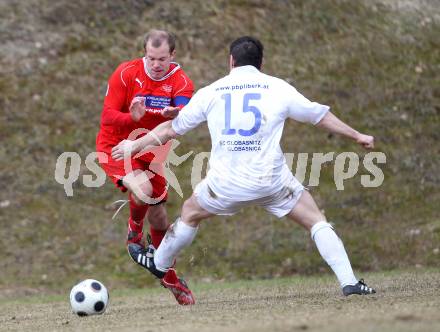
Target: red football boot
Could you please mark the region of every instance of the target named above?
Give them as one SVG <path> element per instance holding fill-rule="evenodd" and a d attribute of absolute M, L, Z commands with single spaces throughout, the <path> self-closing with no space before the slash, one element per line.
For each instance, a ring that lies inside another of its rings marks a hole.
<path fill-rule="evenodd" d="M 170 290 L 176 299 L 177 302 L 181 305 L 191 305 L 195 304 L 195 299 L 191 291 L 186 283 L 183 279 L 177 277 L 176 273 L 174 269 L 169 269 L 165 276 L 160 281 L 162 286 Z"/>

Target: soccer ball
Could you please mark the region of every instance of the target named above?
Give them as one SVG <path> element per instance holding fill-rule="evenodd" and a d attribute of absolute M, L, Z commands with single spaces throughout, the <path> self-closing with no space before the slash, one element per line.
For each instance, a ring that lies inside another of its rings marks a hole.
<path fill-rule="evenodd" d="M 96 280 L 92 279 L 87 279 L 82 281 L 73 287 L 70 293 L 70 301 L 73 312 L 79 316 L 98 315 L 104 313 L 108 304 L 109 298 L 109 294 L 106 287 L 100 282 Z"/>

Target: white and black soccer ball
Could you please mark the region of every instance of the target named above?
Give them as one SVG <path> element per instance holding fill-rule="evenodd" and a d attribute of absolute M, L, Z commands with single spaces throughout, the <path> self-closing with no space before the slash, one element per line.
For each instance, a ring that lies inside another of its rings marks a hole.
<path fill-rule="evenodd" d="M 100 282 L 96 280 L 92 279 L 87 279 L 82 281 L 73 287 L 70 293 L 70 301 L 73 312 L 79 316 L 98 315 L 104 313 L 107 307 L 109 299 L 109 294 L 107 288 Z"/>

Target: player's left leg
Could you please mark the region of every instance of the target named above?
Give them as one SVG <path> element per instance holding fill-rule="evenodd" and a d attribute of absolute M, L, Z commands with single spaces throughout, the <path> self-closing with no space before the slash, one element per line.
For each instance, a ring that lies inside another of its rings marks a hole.
<path fill-rule="evenodd" d="M 166 180 L 163 175 L 163 171 L 159 174 L 151 171 L 151 176 L 150 181 L 152 185 L 152 200 L 150 203 L 150 208 L 148 212 L 147 218 L 149 222 L 150 226 L 150 230 L 151 240 L 154 247 L 158 248 L 167 230 L 170 225 L 165 207 L 165 203 L 168 197 L 167 190 L 167 184 Z M 159 165 L 154 168 L 150 165 L 148 165 L 149 170 L 159 168 L 159 172 L 162 169 Z"/>
<path fill-rule="evenodd" d="M 150 229 L 151 243 L 156 248 L 158 248 L 169 226 L 170 226 L 164 202 L 154 205 L 150 205 L 147 216 L 148 221 L 150 225 Z"/>
<path fill-rule="evenodd" d="M 293 220 L 311 232 L 311 237 L 315 242 L 319 252 L 323 258 L 331 268 L 336 275 L 342 288 L 344 295 L 359 294 L 361 295 L 375 293 L 375 290 L 367 286 L 362 280 L 358 281 L 353 272 L 349 259 L 342 242 L 317 206 L 313 198 L 308 191 L 304 190 L 300 198 L 287 217 Z"/>

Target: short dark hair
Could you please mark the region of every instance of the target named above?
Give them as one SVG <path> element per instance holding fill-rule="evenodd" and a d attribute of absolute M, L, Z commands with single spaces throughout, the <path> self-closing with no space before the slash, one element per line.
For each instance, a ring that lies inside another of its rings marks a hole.
<path fill-rule="evenodd" d="M 149 41 L 151 40 L 151 45 L 156 48 L 161 46 L 164 41 L 166 41 L 169 46 L 169 50 L 171 54 L 173 52 L 175 48 L 176 40 L 175 36 L 171 33 L 167 31 L 163 30 L 151 30 L 145 35 L 144 40 L 144 50 L 146 50 L 146 46 Z"/>
<path fill-rule="evenodd" d="M 247 36 L 243 36 L 233 41 L 230 46 L 230 54 L 233 57 L 236 67 L 248 65 L 252 65 L 258 69 L 262 69 L 261 68 L 263 57 L 263 52 L 264 48 L 262 43 L 257 39 L 253 37 Z"/>

